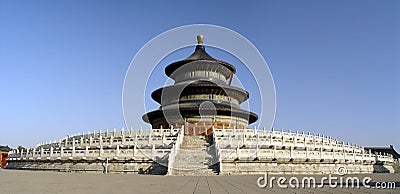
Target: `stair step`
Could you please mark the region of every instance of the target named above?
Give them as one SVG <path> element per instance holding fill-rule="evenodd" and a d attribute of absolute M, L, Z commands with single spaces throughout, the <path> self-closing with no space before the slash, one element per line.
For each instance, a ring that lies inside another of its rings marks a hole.
<path fill-rule="evenodd" d="M 213 164 L 218 160 L 215 157 L 215 151 L 208 148 L 209 144 L 204 136 L 184 136 L 182 143 L 179 148 L 178 152 L 172 165 L 173 168 L 169 174 L 174 175 L 216 175 L 218 172 L 218 167 Z"/>

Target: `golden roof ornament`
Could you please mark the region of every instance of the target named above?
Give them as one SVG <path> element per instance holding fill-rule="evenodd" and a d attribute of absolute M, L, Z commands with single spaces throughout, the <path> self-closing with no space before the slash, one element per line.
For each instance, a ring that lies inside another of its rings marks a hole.
<path fill-rule="evenodd" d="M 199 45 L 203 45 L 204 36 L 201 34 L 197 35 L 198 46 Z"/>

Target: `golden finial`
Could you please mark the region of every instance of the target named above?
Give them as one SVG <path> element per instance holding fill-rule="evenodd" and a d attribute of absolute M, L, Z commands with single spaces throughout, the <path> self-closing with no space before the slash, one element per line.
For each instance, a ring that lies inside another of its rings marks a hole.
<path fill-rule="evenodd" d="M 200 35 L 197 35 L 198 45 L 202 45 L 203 44 L 204 36 L 202 34 L 198 34 Z"/>

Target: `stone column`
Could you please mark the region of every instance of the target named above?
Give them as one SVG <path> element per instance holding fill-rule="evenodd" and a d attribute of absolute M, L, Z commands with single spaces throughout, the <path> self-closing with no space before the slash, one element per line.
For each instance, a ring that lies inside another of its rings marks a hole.
<path fill-rule="evenodd" d="M 124 145 L 125 145 L 126 141 L 125 134 L 124 133 L 120 133 L 122 134 L 121 140 L 121 144 Z"/>
<path fill-rule="evenodd" d="M 306 159 L 309 159 L 309 148 L 308 147 L 304 148 L 306 149 Z"/>
<path fill-rule="evenodd" d="M 315 135 L 311 136 L 313 137 L 313 147 L 315 151 L 316 146 L 316 142 Z"/>
<path fill-rule="evenodd" d="M 108 137 L 109 133 L 109 131 L 107 127 L 105 137 Z"/>
<path fill-rule="evenodd" d="M 117 134 L 116 129 L 116 127 L 115 129 L 114 127 L 113 135 L 115 138 Z"/>
<path fill-rule="evenodd" d="M 120 154 L 119 144 L 118 146 L 117 144 L 115 152 L 115 156 L 118 157 Z"/>
<path fill-rule="evenodd" d="M 322 139 L 320 143 L 321 145 L 321 147 L 325 147 L 325 139 L 323 135 L 322 138 Z"/>
<path fill-rule="evenodd" d="M 246 145 L 246 134 L 244 133 L 244 129 L 243 132 L 242 136 L 243 135 L 242 137 L 242 141 L 243 145 Z"/>
<path fill-rule="evenodd" d="M 100 146 L 99 151 L 99 156 L 100 158 L 103 157 L 104 153 L 103 146 Z"/>
<path fill-rule="evenodd" d="M 148 145 L 151 145 L 152 141 L 152 134 L 150 133 L 148 137 Z"/>
<path fill-rule="evenodd" d="M 91 135 L 89 138 L 89 145 L 91 146 L 93 142 L 93 137 Z"/>
<path fill-rule="evenodd" d="M 133 137 L 133 127 L 131 127 L 130 130 L 130 137 Z"/>
<path fill-rule="evenodd" d="M 112 146 L 113 144 L 113 134 L 112 136 L 111 134 L 110 139 L 109 145 Z"/>
<path fill-rule="evenodd" d="M 163 132 L 162 137 L 162 144 L 165 145 L 166 144 L 165 139 L 165 134 Z"/>
<path fill-rule="evenodd" d="M 42 145 L 40 148 L 40 158 L 43 158 L 44 153 L 44 149 Z M 21 157 L 22 155 L 23 149 L 22 151 L 21 149 Z"/>
<path fill-rule="evenodd" d="M 138 134 L 135 134 L 135 140 L 134 144 L 137 145 L 138 143 Z"/>
<path fill-rule="evenodd" d="M 364 161 L 364 157 L 365 151 L 363 147 L 361 151 L 362 151 L 362 161 Z"/>
<path fill-rule="evenodd" d="M 238 158 L 240 158 L 240 148 L 239 144 L 236 148 L 237 159 Z"/>
<path fill-rule="evenodd" d="M 293 146 L 290 146 L 290 159 L 293 159 Z"/>
<path fill-rule="evenodd" d="M 270 139 L 270 145 L 274 144 L 273 143 L 273 134 L 271 132 L 270 137 L 269 141 Z"/>
<path fill-rule="evenodd" d="M 62 145 L 60 148 L 60 158 L 62 158 L 64 154 L 63 151 L 64 153 L 64 147 Z"/>
<path fill-rule="evenodd" d="M 133 148 L 133 158 L 135 158 L 136 154 L 136 143 Z"/>
<path fill-rule="evenodd" d="M 151 155 L 152 153 L 151 159 L 154 160 L 155 158 L 155 146 L 153 143 L 152 148 L 152 150 Z"/>
<path fill-rule="evenodd" d="M 83 136 L 81 136 L 80 139 L 80 145 L 82 148 L 83 144 L 83 139 L 84 141 Z"/>
<path fill-rule="evenodd" d="M 343 154 L 343 159 L 346 160 L 346 152 L 343 148 L 342 152 Z"/>
<path fill-rule="evenodd" d="M 84 157 L 87 157 L 89 153 L 89 146 L 87 145 L 86 144 L 85 149 Z"/>
<path fill-rule="evenodd" d="M 257 132 L 256 137 L 256 150 L 258 153 L 259 147 L 259 135 Z"/>
<path fill-rule="evenodd" d="M 322 153 L 323 155 L 323 149 L 324 148 L 320 147 L 320 159 L 323 159 Z"/>
<path fill-rule="evenodd" d="M 74 157 L 75 155 L 75 138 L 73 138 L 72 141 L 72 151 L 71 156 Z"/>
<path fill-rule="evenodd" d="M 99 146 L 102 146 L 103 141 L 102 134 L 99 138 Z"/>
<path fill-rule="evenodd" d="M 53 153 L 54 149 L 52 145 L 50 148 L 50 152 L 49 157 L 52 158 L 53 157 Z"/>

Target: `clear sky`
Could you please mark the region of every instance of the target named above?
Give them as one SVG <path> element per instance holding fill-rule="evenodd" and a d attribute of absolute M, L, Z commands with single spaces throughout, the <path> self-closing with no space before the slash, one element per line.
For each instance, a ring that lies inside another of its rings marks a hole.
<path fill-rule="evenodd" d="M 147 1 L 136 3 L 129 1 L 0 1 L 0 145 L 9 145 L 14 147 L 18 145 L 33 146 L 38 142 L 57 139 L 69 134 L 108 128 L 124 128 L 122 109 L 122 89 L 125 74 L 132 59 L 144 44 L 162 32 L 179 26 L 198 23 L 219 25 L 235 30 L 250 40 L 259 50 L 267 61 L 275 81 L 277 96 L 277 110 L 274 127 L 325 134 L 344 141 L 366 146 L 387 146 L 392 143 L 400 152 L 400 22 L 400 1 L 346 1 L 245 1 L 237 2 L 199 1 L 195 2 Z M 180 55 L 171 55 L 171 62 L 188 56 L 193 50 L 185 48 Z M 159 77 L 165 80 L 164 71 L 159 71 Z M 218 58 L 218 52 L 209 53 Z M 140 122 L 142 118 L 132 118 Z"/>

